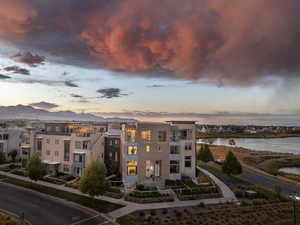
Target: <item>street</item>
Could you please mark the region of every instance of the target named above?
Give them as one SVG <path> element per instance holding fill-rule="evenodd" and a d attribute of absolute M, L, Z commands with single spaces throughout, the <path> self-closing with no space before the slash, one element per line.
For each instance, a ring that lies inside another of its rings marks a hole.
<path fill-rule="evenodd" d="M 93 225 L 112 224 L 100 215 L 86 210 L 80 209 L 66 202 L 41 195 L 41 194 L 15 187 L 0 182 L 0 209 L 2 209 L 13 213 L 19 215 L 24 211 L 25 218 L 33 224 L 31 225 Z"/>

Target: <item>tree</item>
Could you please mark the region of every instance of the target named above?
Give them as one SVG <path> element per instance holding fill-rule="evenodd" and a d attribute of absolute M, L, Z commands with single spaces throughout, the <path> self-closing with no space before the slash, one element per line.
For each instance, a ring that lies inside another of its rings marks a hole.
<path fill-rule="evenodd" d="M 0 152 L 0 164 L 5 163 L 6 159 L 5 158 L 5 154 L 2 152 Z"/>
<path fill-rule="evenodd" d="M 38 180 L 43 178 L 46 174 L 46 168 L 42 162 L 38 153 L 34 153 L 31 157 L 29 161 L 28 162 L 27 166 L 27 170 L 29 178 L 35 181 L 39 181 Z"/>
<path fill-rule="evenodd" d="M 198 160 L 204 161 L 205 162 L 214 161 L 214 159 L 211 151 L 208 145 L 207 144 L 203 144 L 202 146 L 201 144 L 201 148 L 199 152 L 198 153 Z"/>
<path fill-rule="evenodd" d="M 15 162 L 16 158 L 18 153 L 16 149 L 15 149 L 11 152 L 10 153 L 10 157 L 11 157 L 13 162 Z"/>
<path fill-rule="evenodd" d="M 242 172 L 242 167 L 240 163 L 234 154 L 230 151 L 227 155 L 223 165 L 222 167 L 222 171 L 226 174 L 228 175 L 235 174 L 233 175 L 241 174 Z"/>
<path fill-rule="evenodd" d="M 80 191 L 89 195 L 93 198 L 96 196 L 103 195 L 108 189 L 110 185 L 109 181 L 107 180 L 106 179 L 106 168 L 104 163 L 103 163 L 98 159 L 91 161 L 87 167 L 85 168 L 84 173 L 79 182 L 79 187 Z"/>

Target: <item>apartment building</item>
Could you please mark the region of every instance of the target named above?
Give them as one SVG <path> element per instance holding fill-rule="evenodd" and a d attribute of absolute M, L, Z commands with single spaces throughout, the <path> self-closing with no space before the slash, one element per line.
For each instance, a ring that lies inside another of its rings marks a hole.
<path fill-rule="evenodd" d="M 195 148 L 196 141 L 195 128 L 195 122 L 183 121 L 171 121 L 166 123 L 149 123 L 141 122 L 122 125 L 121 144 L 121 154 L 122 160 L 121 162 L 123 182 L 128 185 L 143 184 L 152 184 L 163 185 L 166 179 L 170 179 L 174 180 L 181 179 L 183 175 L 195 178 L 196 153 Z"/>
<path fill-rule="evenodd" d="M 54 173 L 58 172 L 80 177 L 83 173 L 83 171 L 87 164 L 93 159 L 97 158 L 103 160 L 104 158 L 104 134 L 106 130 L 106 126 L 100 125 L 92 125 L 88 124 L 86 125 L 78 123 L 47 123 L 44 130 L 40 131 L 32 131 L 27 133 L 26 142 L 21 145 L 22 151 L 30 152 L 29 154 L 36 152 L 40 153 L 42 161 L 46 165 L 49 172 Z"/>
<path fill-rule="evenodd" d="M 11 159 L 11 157 L 10 153 L 13 151 L 17 151 L 17 153 L 19 149 L 22 141 L 21 136 L 22 138 L 23 129 L 21 128 L 14 128 L 6 127 L 4 128 L 0 128 L 0 152 L 4 153 L 5 157 L 7 160 Z"/>

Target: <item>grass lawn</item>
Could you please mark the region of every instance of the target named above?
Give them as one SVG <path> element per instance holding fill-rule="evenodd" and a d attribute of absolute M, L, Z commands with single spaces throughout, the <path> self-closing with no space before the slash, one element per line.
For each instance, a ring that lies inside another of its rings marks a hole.
<path fill-rule="evenodd" d="M 123 207 L 122 205 L 116 204 L 101 200 L 95 199 L 93 200 L 92 198 L 85 196 L 80 195 L 73 193 L 60 190 L 49 187 L 35 183 L 21 180 L 13 178 L 2 176 L 0 178 L 7 178 L 1 181 L 3 182 L 19 186 L 26 188 L 56 197 L 77 203 L 86 207 L 91 208 L 99 212 L 103 213 L 107 213 L 117 209 Z"/>

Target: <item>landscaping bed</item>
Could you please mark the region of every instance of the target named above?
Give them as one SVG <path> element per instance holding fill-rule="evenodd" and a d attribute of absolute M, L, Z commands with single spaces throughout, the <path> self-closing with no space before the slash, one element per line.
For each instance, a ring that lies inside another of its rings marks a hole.
<path fill-rule="evenodd" d="M 269 225 L 276 222 L 285 221 L 292 219 L 293 211 L 292 203 L 288 202 L 289 203 L 278 203 L 258 205 L 247 207 L 241 207 L 234 205 L 228 204 L 212 206 L 186 207 L 153 210 L 136 212 L 126 216 L 118 218 L 117 222 L 122 225 Z M 298 216 L 300 213 L 300 208 L 298 208 Z"/>
<path fill-rule="evenodd" d="M 3 176 L 3 178 L 7 178 L 2 181 L 3 182 L 15 185 L 34 190 L 35 191 L 50 195 L 56 197 L 60 198 L 77 203 L 84 206 L 91 208 L 99 212 L 103 213 L 107 213 L 117 209 L 123 207 L 122 205 L 116 204 L 101 200 L 95 199 L 85 196 L 57 189 L 45 186 L 37 183 L 24 181 L 14 178 Z"/>
<path fill-rule="evenodd" d="M 188 189 L 176 190 L 175 192 L 177 195 L 178 199 L 182 201 L 193 200 L 203 199 L 214 198 L 221 198 L 222 196 L 222 194 L 220 190 L 216 187 L 207 187 L 203 188 L 199 187 L 198 188 Z"/>
<path fill-rule="evenodd" d="M 125 194 L 121 192 L 120 188 L 114 187 L 110 187 L 109 190 L 103 195 L 110 197 L 118 199 L 121 199 L 124 195 Z"/>
<path fill-rule="evenodd" d="M 163 194 L 157 191 L 143 191 L 145 192 L 139 191 L 134 191 L 125 196 L 125 200 L 138 203 L 146 203 L 165 202 L 169 202 L 174 201 L 173 197 L 168 194 Z"/>
<path fill-rule="evenodd" d="M 0 225 L 22 225 L 22 223 L 21 222 L 14 219 L 9 216 L 4 214 L 0 212 Z"/>

